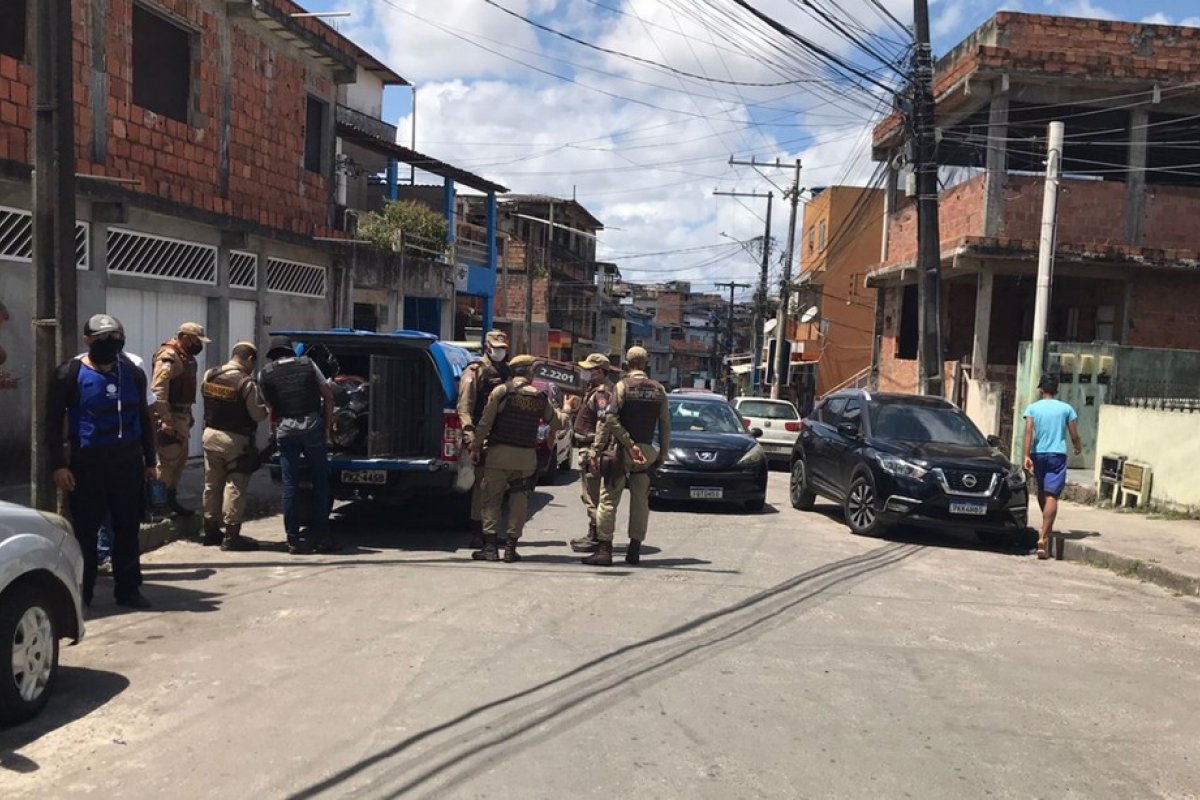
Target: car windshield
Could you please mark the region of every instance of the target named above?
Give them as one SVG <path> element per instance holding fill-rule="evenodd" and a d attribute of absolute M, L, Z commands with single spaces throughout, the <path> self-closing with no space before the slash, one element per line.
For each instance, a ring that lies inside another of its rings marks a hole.
<path fill-rule="evenodd" d="M 794 406 L 787 402 L 774 402 L 762 400 L 749 400 L 741 402 L 738 406 L 738 410 L 743 416 L 761 418 L 773 420 L 797 420 L 799 416 Z"/>
<path fill-rule="evenodd" d="M 957 409 L 951 408 L 895 403 L 883 403 L 873 408 L 871 417 L 872 433 L 875 437 L 908 442 L 942 443 L 974 447 L 987 447 L 986 440 L 971 421 Z"/>
<path fill-rule="evenodd" d="M 745 429 L 732 408 L 726 402 L 704 401 L 691 401 L 684 399 L 671 399 L 669 405 L 672 432 L 745 433 Z"/>

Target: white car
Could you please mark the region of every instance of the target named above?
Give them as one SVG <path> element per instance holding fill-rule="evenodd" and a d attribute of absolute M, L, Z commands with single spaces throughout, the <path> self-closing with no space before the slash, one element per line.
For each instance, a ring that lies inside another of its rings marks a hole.
<path fill-rule="evenodd" d="M 82 554 L 69 522 L 60 516 L 0 501 L 0 724 L 10 724 L 26 720 L 38 713 L 47 701 L 58 673 L 59 638 L 67 638 L 77 643 L 84 634 L 81 597 L 83 570 Z"/>
<path fill-rule="evenodd" d="M 758 440 L 769 460 L 790 462 L 792 451 L 802 427 L 801 418 L 795 406 L 790 401 L 748 397 L 739 397 L 734 400 L 734 407 L 742 418 L 743 423 L 748 430 L 758 429 L 764 432 Z"/>

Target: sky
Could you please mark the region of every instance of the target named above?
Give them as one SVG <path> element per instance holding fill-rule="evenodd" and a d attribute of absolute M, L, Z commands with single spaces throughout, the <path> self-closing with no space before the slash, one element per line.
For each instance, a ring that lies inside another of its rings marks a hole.
<path fill-rule="evenodd" d="M 713 191 L 774 192 L 773 236 L 778 244 L 771 275 L 778 275 L 788 220 L 781 192 L 790 184 L 794 159 L 802 160 L 801 187 L 868 183 L 876 172 L 869 153 L 870 129 L 884 114 L 906 54 L 912 11 L 907 0 L 309 0 L 300 2 L 312 11 L 351 11 L 336 27 L 416 85 L 416 149 L 508 186 L 514 192 L 574 197 L 606 225 L 598 240 L 598 258 L 616 262 L 627 281 L 689 280 L 697 291 L 711 291 L 717 281 L 758 279 L 758 258 L 740 243 L 762 234 L 766 199 L 714 197 Z M 1191 0 L 929 0 L 934 57 L 946 52 L 998 10 L 1007 10 L 1200 26 L 1200 8 Z M 398 86 L 385 91 L 384 120 L 397 125 L 404 145 L 412 134 L 412 91 Z M 821 48 L 822 57 L 807 55 L 798 44 L 758 23 L 745 5 L 762 12 Z M 786 163 L 786 169 L 731 166 L 731 159 Z M 842 62 L 838 74 L 823 55 Z"/>

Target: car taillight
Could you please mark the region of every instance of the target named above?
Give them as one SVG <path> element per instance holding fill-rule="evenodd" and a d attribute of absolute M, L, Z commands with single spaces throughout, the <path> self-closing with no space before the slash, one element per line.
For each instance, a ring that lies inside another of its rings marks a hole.
<path fill-rule="evenodd" d="M 800 432 L 803 426 L 802 422 L 785 422 L 785 430 L 789 432 Z"/>
<path fill-rule="evenodd" d="M 457 462 L 460 456 L 461 444 L 461 421 L 456 412 L 446 411 L 443 415 L 443 435 L 442 440 L 443 460 L 449 462 Z"/>
<path fill-rule="evenodd" d="M 747 429 L 750 429 L 752 424 L 751 420 L 747 418 L 743 418 L 742 421 L 743 426 Z"/>

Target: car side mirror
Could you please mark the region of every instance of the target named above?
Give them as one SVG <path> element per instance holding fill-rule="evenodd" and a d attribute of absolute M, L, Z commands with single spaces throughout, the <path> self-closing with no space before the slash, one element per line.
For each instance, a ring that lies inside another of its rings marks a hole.
<path fill-rule="evenodd" d="M 1002 445 L 1002 442 L 999 436 L 994 435 L 990 435 L 986 437 L 987 444 L 991 447 L 999 449 Z"/>
<path fill-rule="evenodd" d="M 764 435 L 764 431 L 760 428 L 754 427 L 749 430 L 750 435 L 756 439 L 760 438 Z"/>
<path fill-rule="evenodd" d="M 837 425 L 837 430 L 842 435 L 851 438 L 856 438 L 859 436 L 860 430 L 858 423 L 852 422 L 842 422 Z"/>

